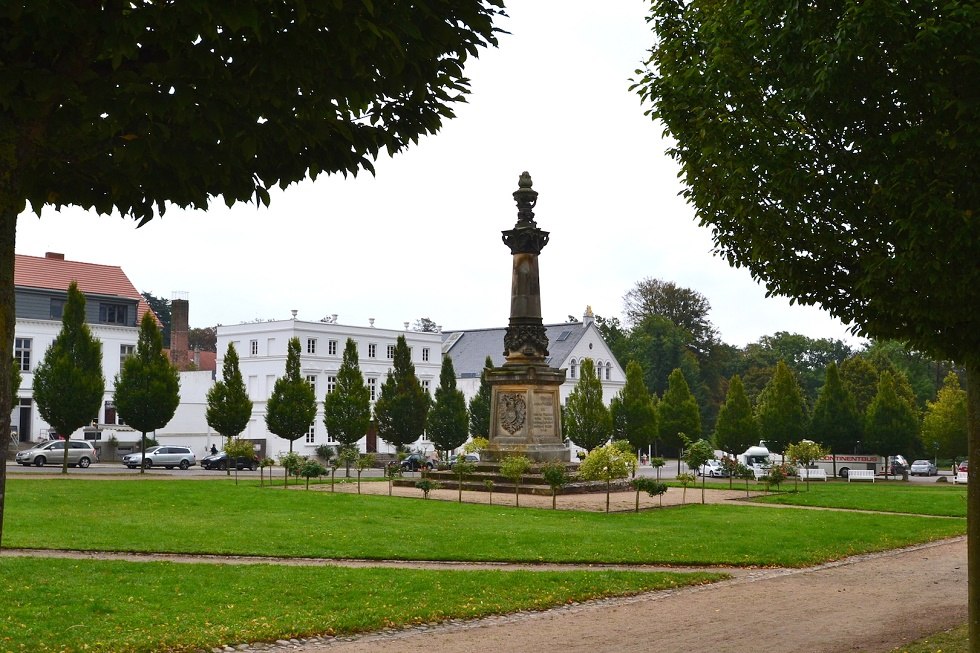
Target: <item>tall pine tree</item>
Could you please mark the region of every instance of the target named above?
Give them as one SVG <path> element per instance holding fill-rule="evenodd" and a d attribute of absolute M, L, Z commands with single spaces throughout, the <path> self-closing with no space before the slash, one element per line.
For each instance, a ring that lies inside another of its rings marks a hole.
<path fill-rule="evenodd" d="M 353 447 L 366 433 L 369 427 L 371 415 L 370 404 L 370 390 L 366 385 L 359 367 L 359 360 L 356 342 L 348 337 L 345 346 L 342 363 L 338 371 L 335 388 L 324 396 L 324 414 L 323 421 L 329 435 L 344 447 Z"/>
<path fill-rule="evenodd" d="M 692 439 L 700 436 L 701 430 L 700 410 L 696 399 L 691 392 L 686 379 L 680 368 L 675 368 L 668 377 L 668 385 L 658 405 L 660 424 L 660 437 L 668 447 L 673 447 L 679 451 L 683 444 L 682 434 Z"/>
<path fill-rule="evenodd" d="M 766 441 L 768 448 L 772 451 L 781 453 L 789 443 L 800 441 L 807 432 L 807 415 L 802 391 L 792 371 L 784 361 L 780 360 L 772 377 L 758 398 L 756 409 L 756 417 L 759 424 L 761 438 Z"/>
<path fill-rule="evenodd" d="M 222 364 L 222 379 L 216 382 L 207 393 L 206 421 L 218 434 L 226 438 L 225 449 L 232 442 L 232 438 L 244 431 L 252 414 L 253 404 L 248 395 L 239 366 L 239 359 L 234 343 L 229 342 Z M 232 465 L 229 465 L 226 472 L 230 475 Z"/>
<path fill-rule="evenodd" d="M 423 435 L 431 402 L 429 395 L 424 391 L 415 373 L 415 367 L 411 360 L 411 353 L 404 336 L 399 335 L 394 351 L 393 366 L 382 386 L 380 394 L 375 405 L 375 413 L 378 435 L 397 449 L 402 449 L 415 441 Z"/>
<path fill-rule="evenodd" d="M 67 299 L 62 316 L 62 329 L 46 352 L 40 364 L 35 368 L 32 385 L 34 398 L 42 417 L 56 432 L 67 440 L 74 431 L 88 424 L 98 416 L 100 406 L 105 393 L 105 382 L 102 370 L 102 344 L 93 337 L 85 320 L 85 299 L 74 280 L 68 289 Z M 62 473 L 67 474 L 68 446 L 65 447 Z"/>
<path fill-rule="evenodd" d="M 715 427 L 715 446 L 724 451 L 736 455 L 759 443 L 759 428 L 741 378 L 735 374 L 730 381 L 725 401 L 720 408 Z"/>
<path fill-rule="evenodd" d="M 836 363 L 830 363 L 826 368 L 825 382 L 818 395 L 811 418 L 809 431 L 810 439 L 825 446 L 834 458 L 834 473 L 836 476 L 836 455 L 854 451 L 856 443 L 862 438 L 862 420 L 853 398 L 842 380 Z"/>
<path fill-rule="evenodd" d="M 626 370 L 626 381 L 618 396 L 613 399 L 610 405 L 614 436 L 617 440 L 625 440 L 629 442 L 633 451 L 641 450 L 653 444 L 659 434 L 659 422 L 655 403 L 644 382 L 643 369 L 637 361 L 629 361 Z"/>
<path fill-rule="evenodd" d="M 270 432 L 290 441 L 289 450 L 292 454 L 293 442 L 306 434 L 316 415 L 317 404 L 314 392 L 309 383 L 301 377 L 300 354 L 301 346 L 298 338 L 294 337 L 288 341 L 285 375 L 276 380 L 272 394 L 267 402 L 266 425 Z"/>
<path fill-rule="evenodd" d="M 584 358 L 581 364 L 581 373 L 577 384 L 567 398 L 563 419 L 566 436 L 575 444 L 590 452 L 597 447 L 604 445 L 612 436 L 612 418 L 603 401 L 602 387 L 601 382 L 596 375 L 594 363 L 591 358 Z"/>
<path fill-rule="evenodd" d="M 881 456 L 901 455 L 909 454 L 916 448 L 918 441 L 919 422 L 913 408 L 905 398 L 901 396 L 896 380 L 892 373 L 886 370 L 882 372 L 878 387 L 878 392 L 868 408 L 865 424 L 865 449 Z"/>
<path fill-rule="evenodd" d="M 115 381 L 114 403 L 119 414 L 128 425 L 141 432 L 141 451 L 146 452 L 146 433 L 164 427 L 172 418 L 180 401 L 179 390 L 180 384 L 178 371 L 163 352 L 161 332 L 152 314 L 147 311 L 141 320 L 138 340 L 135 352 L 123 361 L 122 368 Z M 141 464 L 140 473 L 145 471 Z"/>
<path fill-rule="evenodd" d="M 443 356 L 439 386 L 435 392 L 435 401 L 428 415 L 427 432 L 437 451 L 449 452 L 463 445 L 467 439 L 468 416 L 465 397 L 461 391 L 457 389 L 454 367 L 450 356 Z"/>
<path fill-rule="evenodd" d="M 469 426 L 470 434 L 474 437 L 489 438 L 492 389 L 487 379 L 487 371 L 493 368 L 493 363 L 489 354 L 486 358 L 484 368 L 481 373 L 480 385 L 477 394 L 469 401 Z"/>

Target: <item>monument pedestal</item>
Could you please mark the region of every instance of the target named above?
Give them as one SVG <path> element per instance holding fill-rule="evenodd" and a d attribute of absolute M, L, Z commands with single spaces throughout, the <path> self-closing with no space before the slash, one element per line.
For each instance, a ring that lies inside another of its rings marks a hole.
<path fill-rule="evenodd" d="M 490 450 L 485 452 L 490 460 L 501 460 L 508 455 L 521 454 L 536 462 L 558 461 L 569 462 L 569 451 L 561 436 L 561 411 L 559 387 L 565 382 L 565 371 L 541 364 L 506 363 L 503 367 L 488 370 L 487 380 L 491 387 L 491 399 Z"/>

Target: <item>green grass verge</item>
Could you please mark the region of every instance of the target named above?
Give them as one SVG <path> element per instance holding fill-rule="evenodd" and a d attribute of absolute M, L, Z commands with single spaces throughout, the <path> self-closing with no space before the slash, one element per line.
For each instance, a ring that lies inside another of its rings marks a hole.
<path fill-rule="evenodd" d="M 923 517 L 767 508 L 745 505 L 690 505 L 670 509 L 611 514 L 531 509 L 324 492 L 290 491 L 207 481 L 107 481 L 64 479 L 9 479 L 5 513 L 4 546 L 17 547 L 382 559 L 722 565 L 805 566 L 861 553 L 884 550 L 964 534 L 966 521 Z"/>
<path fill-rule="evenodd" d="M 894 649 L 894 653 L 968 653 L 969 649 L 968 632 L 968 625 L 964 625 L 957 628 L 930 636 L 917 641 Z"/>
<path fill-rule="evenodd" d="M 872 483 L 811 482 L 809 491 L 801 484 L 798 492 L 791 492 L 792 485 L 784 485 L 781 493 L 755 499 L 760 502 L 802 506 L 816 506 L 940 516 L 966 517 L 966 490 L 965 486 L 949 484 Z"/>
<path fill-rule="evenodd" d="M 391 627 L 547 608 L 570 602 L 712 582 L 725 575 L 617 572 L 436 571 L 259 565 L 177 564 L 6 557 L 0 567 L 0 594 L 4 608 L 0 623 L 0 650 L 44 653 L 49 651 L 128 652 L 209 650 L 221 645 L 324 634 L 343 635 Z"/>

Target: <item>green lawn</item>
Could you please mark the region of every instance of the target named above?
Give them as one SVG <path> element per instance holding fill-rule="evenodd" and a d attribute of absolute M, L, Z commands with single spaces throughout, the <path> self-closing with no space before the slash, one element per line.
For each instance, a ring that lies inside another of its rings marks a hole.
<path fill-rule="evenodd" d="M 966 487 L 961 485 L 932 483 L 916 484 L 901 482 L 850 483 L 842 482 L 811 482 L 808 491 L 802 483 L 797 492 L 793 492 L 793 483 L 783 484 L 781 493 L 758 498 L 756 501 L 789 505 L 816 506 L 940 516 L 966 517 Z"/>
<path fill-rule="evenodd" d="M 397 626 L 545 608 L 570 602 L 710 582 L 725 575 L 618 572 L 422 571 L 407 569 L 357 569 L 260 565 L 220 565 L 21 558 L 4 558 L 0 570 L 0 650 L 7 652 L 112 652 L 209 650 L 221 645 L 324 634 L 342 635 Z"/>
<path fill-rule="evenodd" d="M 699 505 L 632 513 L 607 514 L 531 509 L 324 492 L 290 491 L 206 480 L 163 480 L 115 481 L 72 479 L 8 479 L 4 546 L 122 551 L 140 551 L 413 560 L 525 561 L 790 566 L 804 566 L 866 552 L 882 550 L 963 534 L 966 521 L 900 515 L 790 510 L 741 505 Z"/>
<path fill-rule="evenodd" d="M 941 632 L 912 643 L 895 648 L 893 653 L 968 653 L 969 644 L 968 637 L 968 626 L 964 625 L 949 631 Z"/>

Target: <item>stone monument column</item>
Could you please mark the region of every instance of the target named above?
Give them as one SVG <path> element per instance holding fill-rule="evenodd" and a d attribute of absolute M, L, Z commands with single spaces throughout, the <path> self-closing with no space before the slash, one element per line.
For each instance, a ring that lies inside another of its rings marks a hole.
<path fill-rule="evenodd" d="M 491 385 L 490 457 L 501 458 L 511 453 L 523 453 L 534 461 L 569 460 L 569 453 L 561 436 L 559 387 L 565 382 L 565 371 L 547 366 L 548 339 L 542 322 L 538 256 L 549 240 L 549 233 L 538 228 L 533 213 L 538 193 L 532 189 L 531 175 L 525 172 L 520 175 L 518 190 L 513 193 L 518 209 L 518 219 L 515 228 L 502 232 L 503 242 L 510 248 L 513 260 L 511 287 L 510 317 L 504 340 L 505 365 L 488 371 L 488 381 Z"/>

